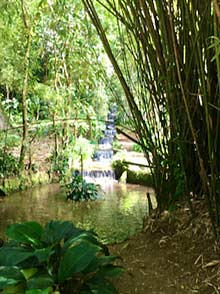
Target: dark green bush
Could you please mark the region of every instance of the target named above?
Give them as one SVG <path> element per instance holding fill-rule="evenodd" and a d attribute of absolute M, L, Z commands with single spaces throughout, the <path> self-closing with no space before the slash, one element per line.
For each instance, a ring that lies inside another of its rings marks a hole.
<path fill-rule="evenodd" d="M 140 170 L 139 172 L 128 170 L 127 173 L 127 183 L 134 184 L 144 185 L 145 186 L 152 187 L 154 186 L 153 182 L 153 178 L 151 174 L 142 172 Z"/>
<path fill-rule="evenodd" d="M 132 184 L 136 184 L 152 187 L 154 186 L 153 182 L 153 178 L 151 174 L 141 171 L 142 170 L 138 171 L 129 170 L 128 165 L 124 160 L 115 160 L 112 165 L 115 175 L 116 180 L 119 180 L 123 173 L 123 172 L 127 171 L 127 175 L 126 182 Z"/>
<path fill-rule="evenodd" d="M 118 257 L 108 255 L 108 249 L 98 241 L 94 233 L 76 228 L 71 222 L 50 221 L 43 228 L 38 222 L 26 222 L 19 224 L 12 224 L 7 228 L 6 233 L 9 239 L 0 249 L 0 292 L 2 288 L 4 294 L 8 293 L 13 294 L 48 294 L 52 293 L 56 294 L 85 293 L 101 293 L 118 293 L 111 283 L 110 278 L 120 275 L 124 270 L 120 267 L 115 266 L 111 263 Z"/>
<path fill-rule="evenodd" d="M 18 166 L 18 161 L 12 154 L 4 152 L 5 151 L 0 150 L 0 178 L 13 176 L 18 174 L 19 169 Z"/>
<path fill-rule="evenodd" d="M 115 179 L 118 180 L 119 180 L 119 179 L 125 170 L 126 171 L 128 168 L 128 164 L 125 163 L 124 160 L 115 160 L 114 162 L 113 160 L 112 167 L 113 168 L 115 175 Z"/>
<path fill-rule="evenodd" d="M 67 199 L 69 199 L 75 201 L 95 200 L 100 197 L 98 186 L 93 183 L 87 183 L 80 175 L 76 175 L 72 180 L 72 182 L 66 186 L 67 190 Z"/>

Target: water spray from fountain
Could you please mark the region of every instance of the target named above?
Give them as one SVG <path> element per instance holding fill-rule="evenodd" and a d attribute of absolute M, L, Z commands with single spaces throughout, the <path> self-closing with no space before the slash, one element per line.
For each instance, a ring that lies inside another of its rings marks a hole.
<path fill-rule="evenodd" d="M 107 121 L 106 119 L 105 129 L 103 132 L 103 137 L 100 138 L 98 142 L 98 147 L 93 156 L 93 163 L 97 163 L 95 164 L 100 168 L 89 170 L 83 170 L 82 174 L 83 178 L 88 179 L 94 179 L 96 180 L 106 178 L 110 179 L 114 179 L 114 173 L 110 167 L 110 165 L 113 155 L 113 142 L 116 135 L 115 121 L 116 119 L 116 107 L 112 106 L 109 111 L 107 115 Z M 108 169 L 105 169 L 106 166 L 108 166 Z"/>

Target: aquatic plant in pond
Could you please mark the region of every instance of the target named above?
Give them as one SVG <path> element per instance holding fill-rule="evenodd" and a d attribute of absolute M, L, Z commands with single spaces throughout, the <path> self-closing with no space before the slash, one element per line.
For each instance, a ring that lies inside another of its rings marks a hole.
<path fill-rule="evenodd" d="M 81 175 L 76 175 L 72 180 L 70 184 L 66 185 L 67 191 L 67 199 L 69 199 L 75 201 L 95 200 L 98 198 L 102 197 L 101 196 L 99 193 L 98 185 L 97 185 L 93 183 L 87 183 L 83 178 Z"/>
<path fill-rule="evenodd" d="M 118 257 L 109 255 L 107 247 L 100 243 L 93 232 L 79 229 L 70 222 L 51 221 L 46 224 L 44 228 L 38 222 L 26 222 L 19 224 L 12 224 L 7 228 L 6 233 L 9 239 L 0 250 L 0 290 L 3 289 L 3 293 L 20 294 L 27 294 L 74 293 L 117 293 L 117 291 L 111 283 L 109 278 L 120 275 L 124 270 L 120 267 L 115 266 L 111 263 Z"/>

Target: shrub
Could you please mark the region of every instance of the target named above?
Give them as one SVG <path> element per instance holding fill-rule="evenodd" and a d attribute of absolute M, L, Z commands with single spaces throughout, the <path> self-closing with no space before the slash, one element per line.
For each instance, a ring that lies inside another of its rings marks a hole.
<path fill-rule="evenodd" d="M 7 148 L 10 148 L 19 147 L 21 143 L 21 136 L 18 134 L 12 134 L 8 133 L 7 136 L 6 144 Z M 4 147 L 5 143 L 5 135 L 6 134 L 2 133 L 0 135 L 0 142 L 1 148 Z"/>
<path fill-rule="evenodd" d="M 118 257 L 108 255 L 108 248 L 97 241 L 96 235 L 92 232 L 83 230 L 76 228 L 70 221 L 51 221 L 46 224 L 44 228 L 38 222 L 26 222 L 19 224 L 12 224 L 6 229 L 6 235 L 10 238 L 0 249 L 0 292 L 3 288 L 3 293 L 18 294 L 23 294 L 78 293 L 110 293 L 118 293 L 110 281 L 111 277 L 117 276 L 123 272 L 123 268 L 112 265 L 112 262 Z"/>
<path fill-rule="evenodd" d="M 113 160 L 112 167 L 113 168 L 115 175 L 115 179 L 118 180 L 119 180 L 119 179 L 123 173 L 123 172 L 128 170 L 128 164 L 124 162 L 126 161 L 123 160 L 115 160 L 114 162 Z"/>
<path fill-rule="evenodd" d="M 67 177 L 67 175 L 70 169 L 69 161 L 69 157 L 68 154 L 63 153 L 56 156 L 55 152 L 54 151 L 50 159 L 52 163 L 52 172 L 55 172 L 58 176 L 61 182 L 63 180 Z"/>
<path fill-rule="evenodd" d="M 119 152 L 117 151 L 122 150 L 122 145 L 119 141 L 115 140 L 113 142 L 113 148 L 114 152 Z"/>
<path fill-rule="evenodd" d="M 132 151 L 143 153 L 143 149 L 142 148 L 139 144 L 135 143 L 132 145 Z"/>
<path fill-rule="evenodd" d="M 9 153 L 3 152 L 5 151 L 0 150 L 0 178 L 12 176 L 17 175 L 19 170 L 18 165 L 18 161 L 14 156 Z"/>
<path fill-rule="evenodd" d="M 72 137 L 72 141 L 68 144 L 64 150 L 60 151 L 58 155 L 57 156 L 54 152 L 50 159 L 50 160 L 52 164 L 52 172 L 55 172 L 59 177 L 60 181 L 65 183 L 70 181 L 71 173 L 73 169 L 76 162 L 80 162 L 83 166 L 83 161 L 92 158 L 93 153 L 95 148 L 94 145 L 90 144 L 88 140 L 84 138 L 80 137 L 75 141 Z"/>
<path fill-rule="evenodd" d="M 133 184 L 137 184 L 150 187 L 154 187 L 153 178 L 151 174 L 139 171 L 138 172 L 130 170 L 128 170 L 127 173 L 127 183 Z"/>
<path fill-rule="evenodd" d="M 73 200 L 76 201 L 95 200 L 98 198 L 100 198 L 100 195 L 98 190 L 98 186 L 93 183 L 87 183 L 80 175 L 76 175 L 72 180 L 72 181 L 70 184 L 66 185 L 67 191 L 67 199 Z"/>

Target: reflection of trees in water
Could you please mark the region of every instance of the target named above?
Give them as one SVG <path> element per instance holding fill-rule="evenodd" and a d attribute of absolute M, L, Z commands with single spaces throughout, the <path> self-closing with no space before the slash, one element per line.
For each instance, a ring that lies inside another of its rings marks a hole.
<path fill-rule="evenodd" d="M 127 238 L 141 228 L 143 219 L 147 212 L 146 205 L 146 197 L 145 199 L 146 190 L 142 187 L 130 185 L 121 185 L 115 184 L 113 188 L 111 187 L 110 191 L 106 190 L 106 198 L 102 200 L 83 202 L 76 202 L 66 201 L 64 193 L 58 190 L 57 185 L 52 185 L 40 187 L 27 191 L 14 194 L 8 197 L 1 203 L 0 210 L 1 215 L 0 218 L 1 222 L 0 227 L 1 232 L 4 231 L 8 224 L 10 223 L 34 220 L 44 224 L 51 219 L 67 220 L 71 220 L 79 227 L 87 229 L 93 229 L 105 243 L 110 242 L 121 241 Z"/>

